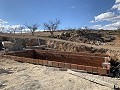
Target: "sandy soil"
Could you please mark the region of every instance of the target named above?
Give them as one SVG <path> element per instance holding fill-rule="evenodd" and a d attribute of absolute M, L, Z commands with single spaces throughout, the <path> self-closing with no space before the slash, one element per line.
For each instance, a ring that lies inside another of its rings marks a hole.
<path fill-rule="evenodd" d="M 49 67 L 39 65 L 35 65 L 27 63 L 20 63 L 13 60 L 3 58 L 1 59 L 0 60 L 0 90 L 112 90 L 112 89 L 89 81 L 84 79 L 70 74 L 65 71 L 60 71 L 60 69 L 59 68 Z M 101 77 L 100 75 L 99 77 Z M 120 80 L 119 81 L 120 83 Z"/>

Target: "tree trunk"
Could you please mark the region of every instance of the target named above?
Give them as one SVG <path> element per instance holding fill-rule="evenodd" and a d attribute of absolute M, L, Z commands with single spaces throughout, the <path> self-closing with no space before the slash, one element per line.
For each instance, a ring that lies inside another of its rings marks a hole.
<path fill-rule="evenodd" d="M 50 31 L 51 36 L 53 37 L 54 36 L 53 31 Z"/>
<path fill-rule="evenodd" d="M 34 36 L 34 32 L 32 32 L 32 36 Z"/>
<path fill-rule="evenodd" d="M 21 29 L 21 33 L 22 35 L 22 31 Z"/>
<path fill-rule="evenodd" d="M 15 30 L 14 33 L 15 35 Z"/>

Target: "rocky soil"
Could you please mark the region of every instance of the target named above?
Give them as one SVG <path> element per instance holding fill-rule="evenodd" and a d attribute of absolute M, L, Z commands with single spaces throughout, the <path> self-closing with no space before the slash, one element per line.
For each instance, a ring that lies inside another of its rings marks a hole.
<path fill-rule="evenodd" d="M 107 42 L 111 42 L 116 39 L 115 36 L 108 34 L 105 33 L 107 32 L 101 32 L 98 30 L 99 31 L 89 30 L 74 30 L 70 31 L 66 31 L 57 36 L 57 38 L 65 40 L 73 41 L 82 43 L 86 43 L 96 45 L 102 45 L 102 44 Z"/>
<path fill-rule="evenodd" d="M 111 88 L 103 86 L 100 85 L 89 81 L 84 79 L 70 74 L 65 71 L 61 71 L 59 68 L 49 67 L 39 65 L 35 65 L 27 63 L 20 63 L 13 60 L 3 58 L 1 59 L 0 60 L 0 90 L 112 90 Z M 120 84 L 120 80 L 119 79 L 102 76 L 87 74 L 87 73 L 85 74 L 80 74 L 82 75 L 91 76 L 103 80 L 103 79 L 109 82 L 113 83 Z"/>

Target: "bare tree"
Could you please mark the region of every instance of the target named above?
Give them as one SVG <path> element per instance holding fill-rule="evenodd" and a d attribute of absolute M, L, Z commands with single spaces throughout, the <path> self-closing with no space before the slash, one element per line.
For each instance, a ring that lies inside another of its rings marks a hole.
<path fill-rule="evenodd" d="M 34 33 L 38 28 L 39 26 L 36 22 L 35 24 L 29 25 L 26 24 L 25 26 L 29 29 L 30 29 L 30 30 L 33 36 L 34 34 Z"/>
<path fill-rule="evenodd" d="M 120 36 L 120 25 L 117 29 L 118 32 L 118 36 Z"/>
<path fill-rule="evenodd" d="M 17 28 L 13 27 L 9 27 L 10 33 L 14 32 L 15 35 L 15 33 Z"/>
<path fill-rule="evenodd" d="M 20 26 L 19 29 L 22 35 L 23 29 L 24 29 L 26 28 L 22 26 Z"/>
<path fill-rule="evenodd" d="M 11 32 L 12 30 L 14 34 L 15 34 L 15 33 L 18 28 L 16 27 L 11 27 L 9 28 Z"/>
<path fill-rule="evenodd" d="M 7 33 L 8 31 L 11 35 L 12 33 L 12 27 L 10 25 L 7 29 Z"/>
<path fill-rule="evenodd" d="M 54 31 L 57 29 L 59 24 L 60 24 L 60 20 L 56 19 L 55 21 L 49 21 L 48 23 L 44 23 L 44 29 L 50 30 L 48 31 L 52 34 L 50 35 L 53 35 Z"/>
<path fill-rule="evenodd" d="M 1 34 L 5 28 L 6 27 L 1 26 L 0 28 L 1 32 L 0 30 Z"/>
<path fill-rule="evenodd" d="M 89 30 L 89 29 L 86 25 L 85 28 L 84 26 L 85 30 Z"/>

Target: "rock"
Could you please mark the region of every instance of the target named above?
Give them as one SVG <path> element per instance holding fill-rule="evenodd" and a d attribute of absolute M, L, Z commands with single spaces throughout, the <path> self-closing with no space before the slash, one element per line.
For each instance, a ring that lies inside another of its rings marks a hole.
<path fill-rule="evenodd" d="M 47 41 L 47 47 L 55 49 L 62 51 L 73 52 L 85 52 L 98 53 L 105 53 L 106 51 L 106 49 L 100 48 L 101 49 L 91 47 L 91 46 L 82 45 L 78 45 L 71 43 L 67 42 L 55 41 L 50 40 L 52 41 Z"/>
<path fill-rule="evenodd" d="M 13 43 L 10 41 L 2 41 L 2 44 L 5 49 L 7 49 L 11 50 L 13 47 Z"/>
<path fill-rule="evenodd" d="M 3 69 L 0 69 L 0 74 L 4 73 L 8 74 L 12 73 L 8 71 Z"/>
<path fill-rule="evenodd" d="M 93 41 L 95 42 L 91 44 L 100 45 L 100 43 L 111 42 L 116 39 L 114 38 L 116 37 L 109 35 L 106 36 L 105 34 L 100 34 L 102 33 L 95 32 L 88 30 L 84 31 L 86 30 L 76 30 L 78 31 L 75 30 L 73 31 L 68 31 L 64 32 L 59 35 L 58 34 L 59 39 L 67 40 L 79 42 L 87 43 L 91 43 L 91 41 Z"/>
<path fill-rule="evenodd" d="M 113 60 L 120 62 L 120 51 L 113 50 L 109 50 L 105 52 L 107 53 L 105 54 L 108 54 L 111 58 Z"/>
<path fill-rule="evenodd" d="M 3 85 L 3 82 L 0 81 L 0 87 L 4 86 Z"/>
<path fill-rule="evenodd" d="M 6 85 L 3 83 L 8 82 L 6 80 L 2 81 L 4 80 L 0 80 L 0 88 Z"/>

